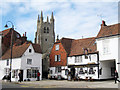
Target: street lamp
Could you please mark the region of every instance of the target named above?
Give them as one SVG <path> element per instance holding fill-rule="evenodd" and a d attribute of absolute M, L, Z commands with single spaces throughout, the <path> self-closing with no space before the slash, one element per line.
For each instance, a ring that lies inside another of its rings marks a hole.
<path fill-rule="evenodd" d="M 11 78 L 12 74 L 11 76 L 12 72 L 12 54 L 13 42 L 13 34 L 14 26 L 12 22 L 11 21 L 7 21 L 5 27 L 8 28 L 7 22 L 8 24 L 8 22 L 11 23 L 12 27 L 10 30 L 11 30 L 11 50 L 10 63 L 10 75 L 9 73 L 10 77 L 10 81 L 11 83 Z"/>

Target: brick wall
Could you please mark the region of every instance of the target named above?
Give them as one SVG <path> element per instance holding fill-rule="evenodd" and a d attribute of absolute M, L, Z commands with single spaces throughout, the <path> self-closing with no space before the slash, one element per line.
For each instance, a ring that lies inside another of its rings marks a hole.
<path fill-rule="evenodd" d="M 50 67 L 62 66 L 66 66 L 67 64 L 67 54 L 62 44 L 60 43 L 55 43 L 57 44 L 54 44 L 50 54 Z M 55 55 L 61 55 L 61 61 L 57 61 L 56 63 L 55 59 Z M 57 51 L 55 50 L 55 46 L 58 44 L 59 44 L 59 50 Z"/>

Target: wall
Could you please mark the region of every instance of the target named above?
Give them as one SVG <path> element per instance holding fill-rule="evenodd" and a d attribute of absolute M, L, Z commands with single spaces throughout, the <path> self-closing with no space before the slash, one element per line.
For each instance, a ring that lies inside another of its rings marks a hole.
<path fill-rule="evenodd" d="M 68 65 L 79 65 L 91 63 L 96 63 L 97 65 L 97 54 L 89 54 L 88 56 L 88 60 L 87 58 L 86 60 L 84 55 L 82 55 L 82 62 L 78 63 L 75 63 L 75 56 L 69 57 L 68 58 Z M 90 60 L 89 56 L 91 56 L 91 62 Z"/>
<path fill-rule="evenodd" d="M 111 75 L 111 67 L 114 67 L 114 60 L 109 60 L 111 61 L 100 61 L 100 68 L 102 68 L 102 75 L 100 75 L 100 79 L 109 79 L 114 77 L 112 76 Z"/>
<path fill-rule="evenodd" d="M 67 64 L 67 54 L 62 44 L 61 43 L 56 43 L 58 44 L 54 44 L 50 54 L 50 67 L 62 66 L 66 66 Z M 55 59 L 55 55 L 61 55 L 61 61 L 56 62 Z M 58 45 L 59 44 L 59 50 L 57 51 L 55 50 L 55 46 Z"/>
<path fill-rule="evenodd" d="M 120 37 L 119 35 L 119 39 L 118 48 L 118 62 L 120 63 Z M 120 65 L 119 63 L 118 65 L 118 70 L 119 80 L 120 82 Z"/>
<path fill-rule="evenodd" d="M 117 65 L 118 61 L 118 36 L 110 36 L 112 37 L 107 37 L 98 39 L 96 40 L 97 44 L 97 51 L 99 51 L 99 55 L 100 61 L 102 61 L 113 60 L 113 58 L 116 62 L 116 68 L 118 72 L 118 63 Z M 108 45 L 109 49 L 109 53 L 105 54 L 103 52 L 103 43 L 106 39 L 108 43 L 109 41 Z"/>
<path fill-rule="evenodd" d="M 7 60 L 0 60 L 0 81 L 3 77 L 4 76 L 6 75 L 5 70 L 5 68 L 10 68 L 10 58 L 9 60 L 9 65 L 7 67 Z M 19 58 L 14 58 L 16 59 L 12 59 L 12 70 L 16 69 L 20 69 L 21 63 L 21 59 Z"/>
<path fill-rule="evenodd" d="M 42 54 L 38 53 L 35 53 L 34 49 L 33 48 L 31 44 L 23 55 L 21 59 L 22 60 L 21 63 L 21 69 L 25 70 L 24 71 L 24 79 L 28 78 L 27 77 L 26 73 L 27 75 L 27 69 L 31 69 L 31 67 L 38 67 L 39 71 L 41 75 L 40 76 L 40 80 L 42 80 Z M 27 59 L 32 59 L 32 64 L 30 65 L 27 64 Z M 33 52 L 29 53 L 29 49 L 33 50 L 31 51 Z M 36 80 L 36 78 L 31 78 L 31 80 Z"/>
<path fill-rule="evenodd" d="M 62 69 L 60 73 L 56 73 L 55 71 L 56 67 L 50 67 L 50 70 L 52 70 L 52 74 L 48 74 L 51 76 L 49 77 L 56 78 L 57 78 L 58 75 L 61 75 L 63 77 L 61 78 L 67 79 L 67 75 L 65 75 L 65 69 L 71 70 L 67 68 L 69 67 L 65 66 L 61 66 L 61 70 Z"/>

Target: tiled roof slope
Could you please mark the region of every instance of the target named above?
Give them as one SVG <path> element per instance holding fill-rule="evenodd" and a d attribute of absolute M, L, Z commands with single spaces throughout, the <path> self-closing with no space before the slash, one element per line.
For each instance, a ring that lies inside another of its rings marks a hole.
<path fill-rule="evenodd" d="M 0 30 L 0 34 L 1 32 L 3 37 L 4 36 L 8 34 L 12 28 L 8 28 L 8 29 L 1 31 Z M 20 35 L 18 32 L 14 30 L 14 32 L 19 34 Z"/>
<path fill-rule="evenodd" d="M 74 39 L 67 38 L 64 38 L 60 39 L 60 41 L 62 44 L 68 55 L 70 54 L 70 53 L 72 42 Z"/>
<path fill-rule="evenodd" d="M 71 49 L 70 54 L 69 56 L 80 55 L 84 54 L 84 49 L 87 48 L 88 49 L 88 53 L 95 53 L 97 48 L 96 49 L 95 37 L 91 37 L 93 38 L 87 38 L 75 40 L 72 41 Z"/>
<path fill-rule="evenodd" d="M 38 53 L 42 53 L 42 50 L 39 44 L 32 44 L 33 47 L 35 52 Z"/>
<path fill-rule="evenodd" d="M 25 42 L 24 44 L 17 46 L 14 45 L 12 51 L 12 58 L 18 58 L 22 56 L 27 49 L 31 43 L 29 42 Z M 2 60 L 9 59 L 10 59 L 11 53 L 11 49 L 8 49 L 4 55 L 2 56 Z M 40 46 L 41 45 L 33 44 L 32 43 L 33 49 L 34 47 L 35 52 L 40 53 L 42 53 Z"/>
<path fill-rule="evenodd" d="M 102 26 L 97 36 L 97 38 L 100 38 L 110 36 L 116 35 L 120 34 L 120 23 L 116 24 L 107 26 Z"/>

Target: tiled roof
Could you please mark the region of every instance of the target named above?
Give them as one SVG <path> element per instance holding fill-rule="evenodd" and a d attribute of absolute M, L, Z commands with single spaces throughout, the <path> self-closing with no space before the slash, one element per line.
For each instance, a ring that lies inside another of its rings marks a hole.
<path fill-rule="evenodd" d="M 104 37 L 116 35 L 120 34 L 120 23 L 116 24 L 107 26 L 102 26 L 99 33 L 98 32 L 97 38 L 100 38 Z"/>
<path fill-rule="evenodd" d="M 39 44 L 32 44 L 33 47 L 35 52 L 38 53 L 42 53 L 42 50 Z"/>
<path fill-rule="evenodd" d="M 4 36 L 8 34 L 10 32 L 11 28 L 8 28 L 8 29 L 1 31 L 0 30 L 0 34 L 1 32 L 3 37 Z M 20 35 L 17 31 L 14 30 L 14 32 L 19 34 Z"/>
<path fill-rule="evenodd" d="M 17 46 L 14 45 L 12 51 L 12 58 L 17 58 L 22 56 L 27 49 L 31 43 L 29 42 L 25 42 L 24 44 Z M 9 59 L 10 59 L 11 53 L 11 49 L 8 49 L 4 55 L 2 56 L 2 60 Z M 34 48 L 35 52 L 40 53 L 42 52 L 40 48 L 40 45 L 34 44 L 32 44 L 33 48 Z"/>
<path fill-rule="evenodd" d="M 60 41 L 62 44 L 67 53 L 70 54 L 70 51 L 72 42 L 74 39 L 67 38 L 64 38 L 60 39 Z"/>
<path fill-rule="evenodd" d="M 70 54 L 69 56 L 80 55 L 84 54 L 84 49 L 87 48 L 88 49 L 88 53 L 95 53 L 96 52 L 96 48 L 95 37 L 91 37 L 93 38 L 89 38 L 74 40 L 72 42 Z"/>

